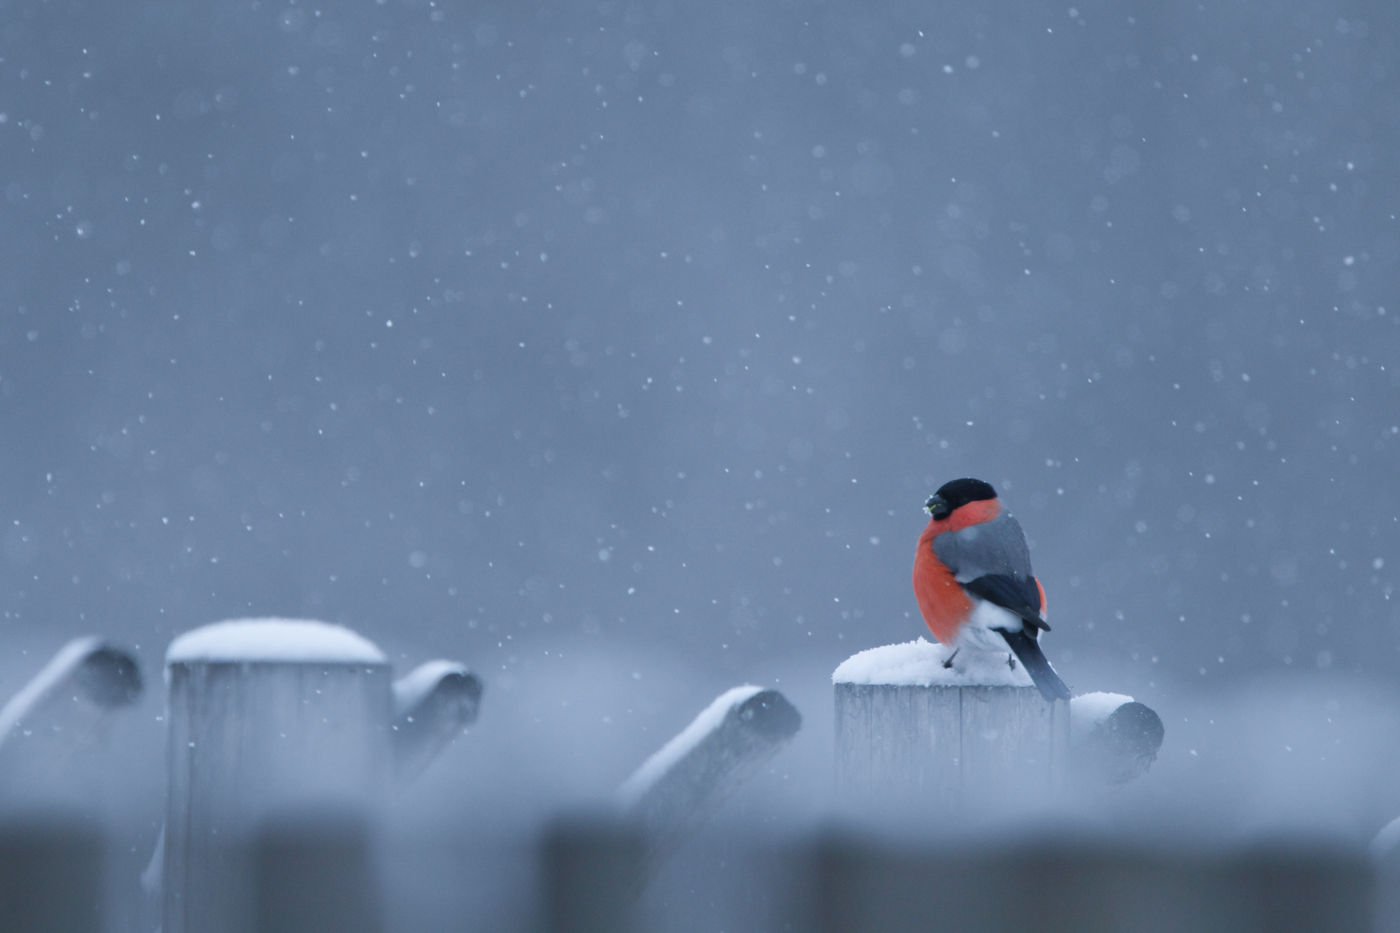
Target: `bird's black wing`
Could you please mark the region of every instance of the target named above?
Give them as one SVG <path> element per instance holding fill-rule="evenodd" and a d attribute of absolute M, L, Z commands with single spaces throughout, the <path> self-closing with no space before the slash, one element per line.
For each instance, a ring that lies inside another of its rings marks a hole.
<path fill-rule="evenodd" d="M 1040 592 L 1034 578 L 1017 577 L 1007 574 L 987 574 L 963 584 L 964 589 L 973 595 L 1006 609 L 1015 614 L 1028 623 L 1031 637 L 1035 637 L 1037 629 L 1049 630 L 1049 626 L 1041 616 Z"/>

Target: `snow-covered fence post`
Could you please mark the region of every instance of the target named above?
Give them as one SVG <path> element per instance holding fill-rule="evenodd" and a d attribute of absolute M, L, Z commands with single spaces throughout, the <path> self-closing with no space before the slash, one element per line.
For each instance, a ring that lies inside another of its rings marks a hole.
<path fill-rule="evenodd" d="M 551 933 L 623 932 L 633 927 L 635 902 L 659 864 L 700 824 L 720 808 L 726 798 L 763 767 L 800 728 L 801 716 L 780 692 L 745 685 L 724 692 L 699 714 L 690 724 L 645 761 L 618 789 L 615 811 L 599 816 L 561 820 L 551 825 L 541 844 L 542 874 L 545 888 L 543 928 Z"/>
<path fill-rule="evenodd" d="M 1070 731 L 1069 703 L 1044 700 L 1023 669 L 1001 662 L 966 671 L 943 667 L 947 649 L 923 640 L 871 649 L 849 658 L 832 674 L 835 687 L 836 776 L 839 790 L 871 802 L 899 803 L 932 790 L 946 799 L 960 794 L 989 793 L 1024 786 L 1028 780 L 1045 789 L 1063 785 L 1067 774 Z"/>
<path fill-rule="evenodd" d="M 231 933 L 281 921 L 252 915 L 265 906 L 259 884 L 272 878 L 258 868 L 264 859 L 260 841 L 291 816 L 321 815 L 335 838 L 371 837 L 395 776 L 413 773 L 475 714 L 481 685 L 460 666 L 435 661 L 393 685 L 387 660 L 375 645 L 348 629 L 318 622 L 263 619 L 217 623 L 187 633 L 174 640 L 167 654 L 168 712 L 168 796 L 161 885 L 164 933 Z M 318 856 L 304 859 L 310 872 L 356 874 L 364 854 L 354 847 L 308 839 L 295 843 Z M 356 886 L 356 893 L 371 898 L 370 878 Z M 345 862 L 337 868 L 327 866 L 337 852 Z"/>
<path fill-rule="evenodd" d="M 1073 770 L 1079 778 L 1105 784 L 1123 784 L 1144 774 L 1155 760 L 1166 733 L 1161 718 L 1154 710 L 1126 695 L 1098 692 L 1076 696 L 1071 699 L 1071 753 Z"/>
<path fill-rule="evenodd" d="M 744 685 L 722 693 L 683 730 L 649 758 L 620 787 L 618 797 L 625 817 L 638 824 L 647 843 L 649 863 L 665 856 L 694 828 L 710 816 L 736 788 L 762 768 L 801 727 L 801 715 L 780 692 Z"/>
<path fill-rule="evenodd" d="M 477 718 L 483 688 L 480 679 L 456 662 L 437 660 L 425 663 L 393 684 L 394 716 L 393 723 L 395 774 L 397 784 L 403 786 L 421 773 L 438 753 Z"/>
<path fill-rule="evenodd" d="M 20 776 L 42 782 L 71 770 L 72 757 L 99 738 L 117 710 L 132 705 L 141 694 L 142 682 L 137 662 L 131 654 L 91 636 L 68 642 L 37 675 L 0 708 L 0 776 L 14 781 Z"/>

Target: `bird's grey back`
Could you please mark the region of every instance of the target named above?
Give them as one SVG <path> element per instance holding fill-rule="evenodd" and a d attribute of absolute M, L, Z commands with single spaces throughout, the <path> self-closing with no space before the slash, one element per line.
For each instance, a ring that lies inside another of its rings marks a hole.
<path fill-rule="evenodd" d="M 953 573 L 957 581 L 965 583 L 986 575 L 1007 575 L 1024 579 L 1032 576 L 1029 552 L 1023 531 L 1018 521 L 1007 512 L 991 520 L 955 531 L 945 532 L 934 537 L 932 543 L 935 554 Z"/>

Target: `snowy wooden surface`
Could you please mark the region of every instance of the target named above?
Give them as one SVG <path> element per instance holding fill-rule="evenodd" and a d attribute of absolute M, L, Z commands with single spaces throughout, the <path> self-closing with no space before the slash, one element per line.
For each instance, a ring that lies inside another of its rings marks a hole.
<path fill-rule="evenodd" d="M 420 774 L 437 755 L 477 718 L 483 691 L 481 680 L 462 665 L 453 661 L 437 660 L 426 663 L 393 683 L 394 714 L 392 723 L 395 782 L 401 788 Z"/>
<path fill-rule="evenodd" d="M 163 933 L 230 933 L 251 928 L 260 888 L 258 852 L 261 835 L 288 818 L 323 813 L 353 814 L 373 826 L 392 779 L 391 722 L 393 707 L 391 672 L 377 648 L 348 629 L 311 621 L 259 619 L 218 623 L 184 634 L 173 642 L 167 654 L 168 718 L 168 789 L 163 871 Z"/>
<path fill-rule="evenodd" d="M 1143 775 L 1154 762 L 1165 737 L 1165 730 L 1161 718 L 1154 710 L 1126 695 L 1100 692 L 1074 696 L 1071 701 L 1071 755 L 1073 771 L 1079 780 L 1108 785 L 1124 784 Z"/>
<path fill-rule="evenodd" d="M 1045 701 L 1033 686 L 933 686 L 836 683 L 835 688 L 836 777 L 839 790 L 852 799 L 894 804 L 915 797 L 950 802 L 967 795 L 991 795 L 1028 786 L 1051 788 L 1063 785 L 1067 774 L 1070 732 L 1069 703 Z"/>
<path fill-rule="evenodd" d="M 366 877 L 370 844 L 393 782 L 409 780 L 476 716 L 482 685 L 460 663 L 431 661 L 394 683 L 385 657 L 371 641 L 344 627 L 307 620 L 255 619 L 218 623 L 188 632 L 173 641 L 166 658 L 168 697 L 168 795 L 161 878 L 163 933 L 220 933 L 247 930 L 378 930 L 365 884 L 344 884 L 344 877 Z"/>
<path fill-rule="evenodd" d="M 665 853 L 698 824 L 710 816 L 735 789 L 761 769 L 800 728 L 801 715 L 780 692 L 752 686 L 736 687 L 718 697 L 676 736 L 654 754 L 619 788 L 619 799 L 625 814 L 640 825 L 654 856 Z"/>

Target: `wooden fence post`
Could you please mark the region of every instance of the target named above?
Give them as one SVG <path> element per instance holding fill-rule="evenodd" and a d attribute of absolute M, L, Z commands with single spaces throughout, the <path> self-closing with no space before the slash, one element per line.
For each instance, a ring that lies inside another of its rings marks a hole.
<path fill-rule="evenodd" d="M 102 928 L 104 844 L 98 822 L 63 815 L 31 813 L 21 817 L 7 815 L 0 819 L 0 929 L 36 933 L 98 933 Z"/>
<path fill-rule="evenodd" d="M 800 729 L 801 715 L 780 692 L 749 685 L 731 689 L 717 698 L 685 728 L 649 758 L 619 788 L 618 799 L 625 817 L 639 824 L 648 845 L 648 863 L 654 863 L 669 853 L 700 823 L 709 817 L 736 788 L 758 771 Z"/>
<path fill-rule="evenodd" d="M 541 845 L 545 911 L 541 921 L 549 933 L 618 933 L 635 928 L 637 899 L 660 864 L 745 781 L 758 771 L 800 728 L 801 716 L 780 692 L 745 685 L 725 692 L 698 714 L 690 724 L 645 761 L 618 789 L 615 811 L 554 821 L 548 828 Z"/>
<path fill-rule="evenodd" d="M 1154 710 L 1126 695 L 1098 692 L 1075 696 L 1071 700 L 1071 753 L 1073 770 L 1080 779 L 1110 785 L 1123 784 L 1144 774 L 1154 761 L 1164 739 L 1165 731 L 1161 718 Z"/>
<path fill-rule="evenodd" d="M 394 716 L 392 727 L 393 735 L 396 784 L 401 788 L 422 772 L 439 752 L 477 718 L 483 689 L 481 681 L 461 664 L 443 659 L 425 663 L 393 684 Z"/>
<path fill-rule="evenodd" d="M 415 771 L 475 713 L 481 685 L 459 665 L 430 665 L 402 681 L 397 703 L 389 666 L 377 646 L 348 629 L 317 622 L 264 619 L 219 623 L 188 632 L 175 640 L 167 653 L 169 790 L 161 877 L 163 933 L 232 933 L 275 922 L 254 916 L 258 899 L 257 840 L 277 831 L 277 823 L 290 813 L 347 813 L 362 822 L 371 836 L 396 773 Z M 306 851 L 324 853 L 317 839 L 304 840 Z"/>
<path fill-rule="evenodd" d="M 636 898 L 640 888 L 639 880 L 645 858 L 645 845 L 636 827 L 612 817 L 579 817 L 554 821 L 547 829 L 541 843 L 543 887 L 541 933 L 626 933 L 636 928 Z"/>
<path fill-rule="evenodd" d="M 922 640 L 872 649 L 852 657 L 834 671 L 837 786 L 842 793 L 865 802 L 896 805 L 917 797 L 950 801 L 970 795 L 990 795 L 1022 787 L 1030 780 L 1043 789 L 1063 786 L 1067 773 L 1070 730 L 1069 703 L 1044 700 L 1024 672 L 1001 661 L 966 673 L 943 667 L 944 646 Z"/>
<path fill-rule="evenodd" d="M 362 812 L 329 810 L 323 812 L 286 814 L 264 825 L 253 844 L 256 902 L 251 933 L 378 933 L 385 929 L 378 881 L 373 867 L 372 830 Z"/>
<path fill-rule="evenodd" d="M 809 882 L 797 890 L 792 928 L 827 933 L 866 930 L 942 929 L 973 933 L 1031 930 L 1074 931 L 1078 933 L 1315 933 L 1369 933 L 1371 875 L 1362 854 L 1321 845 L 1221 851 L 1216 847 L 1156 848 L 1125 839 L 1043 838 L 1032 840 L 963 840 L 962 846 L 830 837 L 817 841 L 811 853 Z"/>

